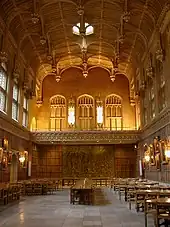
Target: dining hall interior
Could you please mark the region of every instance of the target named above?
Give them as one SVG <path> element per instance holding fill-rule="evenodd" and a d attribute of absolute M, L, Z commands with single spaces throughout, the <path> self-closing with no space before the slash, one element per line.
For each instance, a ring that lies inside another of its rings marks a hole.
<path fill-rule="evenodd" d="M 7 227 L 40 227 L 112 227 L 155 227 L 170 226 L 170 69 L 170 0 L 12 0 L 0 0 L 0 227 Z"/>

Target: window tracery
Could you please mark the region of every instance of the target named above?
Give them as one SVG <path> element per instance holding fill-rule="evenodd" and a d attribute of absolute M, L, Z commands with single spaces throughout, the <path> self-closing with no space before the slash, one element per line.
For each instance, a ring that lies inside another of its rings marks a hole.
<path fill-rule="evenodd" d="M 25 127 L 29 126 L 28 125 L 28 99 L 24 94 L 23 105 L 23 118 L 22 125 Z"/>
<path fill-rule="evenodd" d="M 162 62 L 158 60 L 156 60 L 156 69 L 157 79 L 158 99 L 158 105 L 159 103 L 158 108 L 159 112 L 160 112 L 164 109 L 166 105 L 165 98 L 165 80 L 163 70 L 163 62 Z"/>
<path fill-rule="evenodd" d="M 8 88 L 8 84 L 7 69 L 5 63 L 1 63 L 0 68 L 0 111 L 5 112 L 6 112 L 7 102 L 7 96 Z"/>
<path fill-rule="evenodd" d="M 57 95 L 53 97 L 50 99 L 51 112 L 50 115 L 50 130 L 55 131 L 60 131 L 66 129 L 66 101 L 65 97 L 64 97 L 60 95 Z"/>
<path fill-rule="evenodd" d="M 78 124 L 81 130 L 89 130 L 93 128 L 94 126 L 94 101 L 93 97 L 92 97 L 88 95 L 83 95 L 78 98 L 78 118 L 79 124 Z"/>
<path fill-rule="evenodd" d="M 111 130 L 122 130 L 123 126 L 122 111 L 122 102 L 121 98 L 115 95 L 109 95 L 106 99 L 105 103 L 106 119 L 106 123 L 105 121 L 106 128 L 110 129 Z"/>
<path fill-rule="evenodd" d="M 150 106 L 149 104 L 150 108 L 150 117 L 151 119 L 155 118 L 156 115 L 155 110 L 155 90 L 154 83 L 153 79 L 150 78 L 148 83 L 149 93 L 149 100 Z"/>
<path fill-rule="evenodd" d="M 17 121 L 18 121 L 19 115 L 19 100 L 20 102 L 19 97 L 19 88 L 18 84 L 14 83 L 13 88 L 13 94 L 12 109 L 12 119 L 16 120 Z"/>

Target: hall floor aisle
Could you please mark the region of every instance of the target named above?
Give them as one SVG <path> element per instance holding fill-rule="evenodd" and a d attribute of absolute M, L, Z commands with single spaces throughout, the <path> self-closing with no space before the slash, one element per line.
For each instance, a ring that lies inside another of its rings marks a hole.
<path fill-rule="evenodd" d="M 57 191 L 56 194 L 52 195 L 43 196 L 27 197 L 19 203 L 1 212 L 0 213 L 0 227 L 144 227 L 144 213 L 138 213 L 133 209 L 130 211 L 127 203 L 119 201 L 117 195 L 109 189 L 104 189 L 103 192 L 108 202 L 103 204 L 94 206 L 82 205 L 70 205 L 69 200 L 69 190 L 65 190 L 61 191 Z M 153 227 L 153 223 L 152 219 L 149 219 L 148 227 Z"/>

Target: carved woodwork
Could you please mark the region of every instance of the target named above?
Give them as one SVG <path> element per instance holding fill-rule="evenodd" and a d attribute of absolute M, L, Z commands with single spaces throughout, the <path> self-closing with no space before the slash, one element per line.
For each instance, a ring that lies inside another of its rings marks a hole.
<path fill-rule="evenodd" d="M 140 136 L 140 132 L 138 131 L 108 131 L 81 131 L 59 132 L 55 131 L 53 132 L 32 132 L 32 139 L 35 143 L 44 144 L 49 144 L 53 143 L 56 144 L 61 143 L 66 144 L 64 143 L 71 144 L 89 144 L 87 143 L 94 144 L 121 144 L 119 143 L 126 144 L 131 144 L 135 143 L 139 140 Z"/>
<path fill-rule="evenodd" d="M 96 178 L 103 177 L 115 177 L 113 176 L 122 177 L 134 177 L 136 168 L 136 153 L 133 145 L 37 145 L 37 149 L 32 151 L 32 178 L 57 178 L 61 177 L 66 178 L 77 178 L 92 177 Z"/>
<path fill-rule="evenodd" d="M 64 146 L 63 149 L 63 177 L 76 177 L 80 178 L 89 177 L 109 177 L 114 175 L 114 147 L 112 146 L 92 146 L 86 145 L 88 146 L 84 146 L 80 145 L 82 146 Z"/>

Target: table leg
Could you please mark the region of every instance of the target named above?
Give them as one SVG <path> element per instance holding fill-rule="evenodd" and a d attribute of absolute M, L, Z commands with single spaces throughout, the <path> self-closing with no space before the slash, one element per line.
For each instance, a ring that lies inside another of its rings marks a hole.
<path fill-rule="evenodd" d="M 125 187 L 125 202 L 127 202 L 127 187 Z"/>

